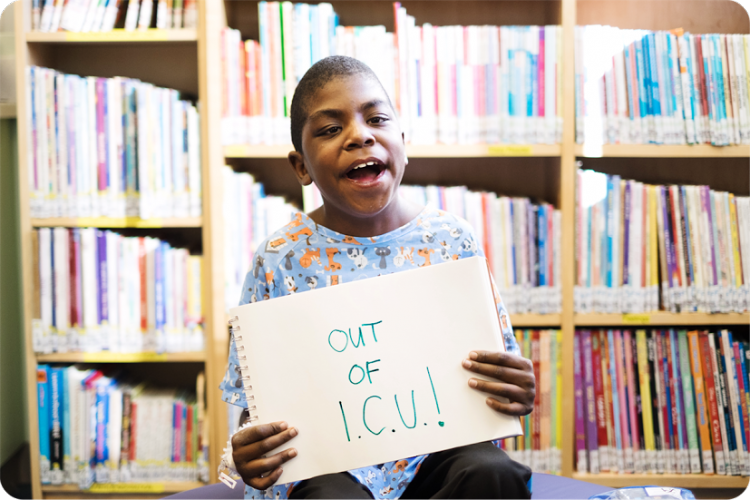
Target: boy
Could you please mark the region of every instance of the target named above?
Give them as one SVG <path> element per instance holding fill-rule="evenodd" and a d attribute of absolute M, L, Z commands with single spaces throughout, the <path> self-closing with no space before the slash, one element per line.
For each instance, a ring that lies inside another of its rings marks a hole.
<path fill-rule="evenodd" d="M 384 89 L 370 68 L 355 59 L 336 56 L 321 60 L 310 68 L 298 85 L 291 105 L 291 133 L 295 150 L 287 156 L 301 185 L 316 182 L 325 204 L 308 215 L 299 213 L 293 221 L 267 239 L 258 249 L 252 271 L 246 275 L 241 304 L 322 287 L 481 254 L 469 223 L 441 211 L 421 207 L 399 197 L 398 190 L 408 159 L 395 112 Z M 294 447 L 265 456 L 297 435 L 297 430 L 283 422 L 249 427 L 232 437 L 233 459 L 246 486 L 245 498 L 529 498 L 530 469 L 509 459 L 504 452 L 488 442 L 337 474 L 324 475 L 294 484 L 275 484 L 282 472 L 282 464 L 296 456 Z M 504 306 L 497 295 L 497 300 L 507 353 L 472 351 L 462 365 L 468 370 L 497 379 L 497 383 L 468 378 L 469 387 L 509 399 L 507 404 L 488 396 L 488 410 L 523 416 L 532 410 L 536 386 L 531 363 L 520 357 Z M 236 348 L 232 342 L 227 373 L 221 387 L 225 401 L 247 407 L 238 377 Z"/>

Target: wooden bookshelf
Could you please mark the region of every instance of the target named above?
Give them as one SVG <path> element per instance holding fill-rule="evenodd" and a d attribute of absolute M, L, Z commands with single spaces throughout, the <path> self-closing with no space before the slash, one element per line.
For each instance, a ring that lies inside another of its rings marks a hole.
<path fill-rule="evenodd" d="M 610 473 L 592 474 L 575 472 L 572 476 L 573 478 L 614 488 L 618 488 L 640 485 L 668 486 L 686 488 L 747 488 L 750 478 L 738 476 L 707 475 L 699 474 L 622 474 Z"/>
<path fill-rule="evenodd" d="M 576 155 L 580 157 L 613 157 L 636 158 L 750 158 L 750 146 L 715 146 L 703 144 L 699 145 L 659 145 L 637 144 L 629 145 L 623 144 L 609 145 L 598 146 L 584 145 L 576 145 Z"/>
<path fill-rule="evenodd" d="M 24 293 L 26 377 L 32 470 L 32 494 L 33 498 L 152 497 L 198 487 L 201 483 L 161 483 L 162 491 L 82 491 L 73 486 L 40 486 L 35 371 L 37 362 L 80 363 L 203 363 L 205 367 L 207 410 L 210 421 L 211 460 L 209 468 L 213 482 L 227 432 L 227 414 L 218 387 L 224 375 L 229 338 L 225 314 L 223 257 L 224 231 L 221 165 L 228 163 L 273 178 L 268 192 L 299 189 L 295 181 L 282 180 L 291 173 L 278 167 L 292 149 L 291 145 L 221 145 L 222 92 L 220 31 L 228 25 L 241 30 L 243 38 L 257 39 L 257 1 L 198 1 L 200 27 L 195 30 L 156 30 L 98 33 L 35 33 L 30 31 L 30 0 L 16 1 L 16 85 L 19 90 L 18 117 L 19 152 L 27 151 L 25 88 L 25 67 L 30 64 L 52 67 L 64 72 L 101 76 L 128 76 L 185 92 L 200 100 L 203 209 L 201 218 L 136 220 L 124 219 L 30 219 L 26 154 L 19 155 L 20 218 Z M 731 0 L 553 0 L 544 2 L 447 0 L 440 2 L 408 2 L 407 8 L 420 24 L 562 24 L 563 64 L 562 102 L 564 130 L 560 145 L 408 145 L 407 153 L 412 160 L 404 182 L 417 183 L 459 181 L 475 189 L 490 189 L 513 195 L 537 197 L 553 202 L 562 212 L 562 313 L 549 315 L 527 314 L 512 315 L 515 327 L 560 328 L 563 332 L 562 356 L 563 398 L 562 475 L 613 487 L 643 484 L 722 489 L 747 487 L 748 478 L 698 475 L 658 475 L 580 474 L 575 472 L 573 338 L 575 327 L 639 326 L 713 326 L 750 324 L 750 314 L 686 314 L 654 313 L 647 315 L 574 314 L 573 291 L 575 280 L 575 200 L 577 161 L 583 157 L 584 167 L 608 158 L 633 165 L 618 164 L 619 173 L 647 182 L 703 182 L 702 174 L 685 174 L 685 163 L 700 163 L 692 169 L 709 172 L 707 184 L 747 190 L 735 167 L 750 156 L 749 146 L 714 147 L 710 146 L 604 145 L 598 148 L 574 143 L 574 29 L 577 24 L 610 24 L 626 28 L 669 29 L 679 25 L 692 32 L 750 33 L 747 15 Z M 34 354 L 31 343 L 31 230 L 47 226 L 149 229 L 170 228 L 201 228 L 204 266 L 205 351 L 200 353 L 134 354 L 128 359 L 102 353 Z M 389 0 L 332 2 L 344 25 L 382 24 L 393 32 L 393 6 Z M 659 169 L 658 178 L 648 177 L 648 169 Z"/>
<path fill-rule="evenodd" d="M 206 358 L 205 352 L 201 351 L 195 352 L 165 353 L 147 352 L 128 353 L 110 352 L 106 351 L 104 352 L 78 353 L 62 353 L 40 354 L 35 355 L 37 363 L 133 363 L 156 362 L 170 363 L 183 362 L 204 362 Z"/>
<path fill-rule="evenodd" d="M 16 118 L 16 106 L 15 102 L 5 103 L 0 103 L 0 119 L 7 119 Z"/>
<path fill-rule="evenodd" d="M 32 227 L 89 227 L 112 228 L 200 228 L 202 225 L 202 217 L 141 219 L 137 217 L 116 218 L 106 217 L 80 217 L 78 218 L 53 218 L 31 219 Z"/>
<path fill-rule="evenodd" d="M 524 327 L 522 328 L 531 327 L 561 328 L 561 314 L 511 314 L 511 321 L 514 327 Z"/>
<path fill-rule="evenodd" d="M 659 312 L 636 314 L 603 314 L 599 313 L 585 314 L 575 314 L 574 319 L 576 327 L 585 326 L 706 326 L 735 325 L 750 325 L 750 313 L 719 313 L 715 314 L 701 313 L 672 313 L 660 311 Z"/>
<path fill-rule="evenodd" d="M 80 33 L 70 32 L 54 32 L 50 33 L 36 32 L 27 32 L 25 38 L 28 43 L 142 43 L 165 42 L 197 42 L 197 31 L 193 29 L 154 29 L 127 31 L 119 28 L 108 32 L 84 32 Z"/>
<path fill-rule="evenodd" d="M 43 485 L 41 490 L 45 498 L 57 498 L 61 499 L 74 498 L 162 498 L 167 495 L 201 487 L 204 483 L 187 481 L 185 482 L 127 483 L 101 484 L 94 484 L 91 489 L 83 490 L 76 485 Z"/>

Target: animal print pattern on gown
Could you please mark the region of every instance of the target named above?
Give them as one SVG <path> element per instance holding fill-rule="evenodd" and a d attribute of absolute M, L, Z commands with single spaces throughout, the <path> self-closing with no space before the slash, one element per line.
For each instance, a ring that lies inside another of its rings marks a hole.
<path fill-rule="evenodd" d="M 246 275 L 240 305 L 343 283 L 474 256 L 484 256 L 471 227 L 466 221 L 443 211 L 427 207 L 413 220 L 398 229 L 376 237 L 363 238 L 344 235 L 317 224 L 305 214 L 298 212 L 293 220 L 272 235 L 260 245 L 253 261 L 253 269 Z M 409 458 L 348 471 L 377 498 L 399 498 L 416 474 L 426 455 Z M 231 340 L 227 372 L 220 386 L 223 401 L 246 408 L 235 344 Z M 515 339 L 508 314 L 496 289 L 495 299 L 500 317 L 504 343 L 507 351 L 517 355 L 521 354 Z M 275 484 L 264 492 L 245 485 L 245 498 L 287 498 L 296 483 Z"/>

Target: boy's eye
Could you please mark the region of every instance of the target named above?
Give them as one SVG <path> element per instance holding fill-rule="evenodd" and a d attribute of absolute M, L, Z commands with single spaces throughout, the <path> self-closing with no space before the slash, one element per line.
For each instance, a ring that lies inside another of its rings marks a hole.
<path fill-rule="evenodd" d="M 335 133 L 341 130 L 341 127 L 337 126 L 333 126 L 323 130 L 320 135 L 330 135 Z"/>
<path fill-rule="evenodd" d="M 372 118 L 371 117 L 370 121 L 375 124 L 379 124 L 384 123 L 389 120 L 386 116 L 376 116 Z"/>

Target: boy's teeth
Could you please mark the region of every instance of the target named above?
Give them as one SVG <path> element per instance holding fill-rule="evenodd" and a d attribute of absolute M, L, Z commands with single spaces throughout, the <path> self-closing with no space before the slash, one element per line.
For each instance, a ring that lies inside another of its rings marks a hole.
<path fill-rule="evenodd" d="M 353 170 L 360 169 L 358 168 L 363 168 L 367 166 L 375 166 L 376 164 L 376 162 L 366 162 L 368 163 L 358 165 L 353 168 Z"/>

